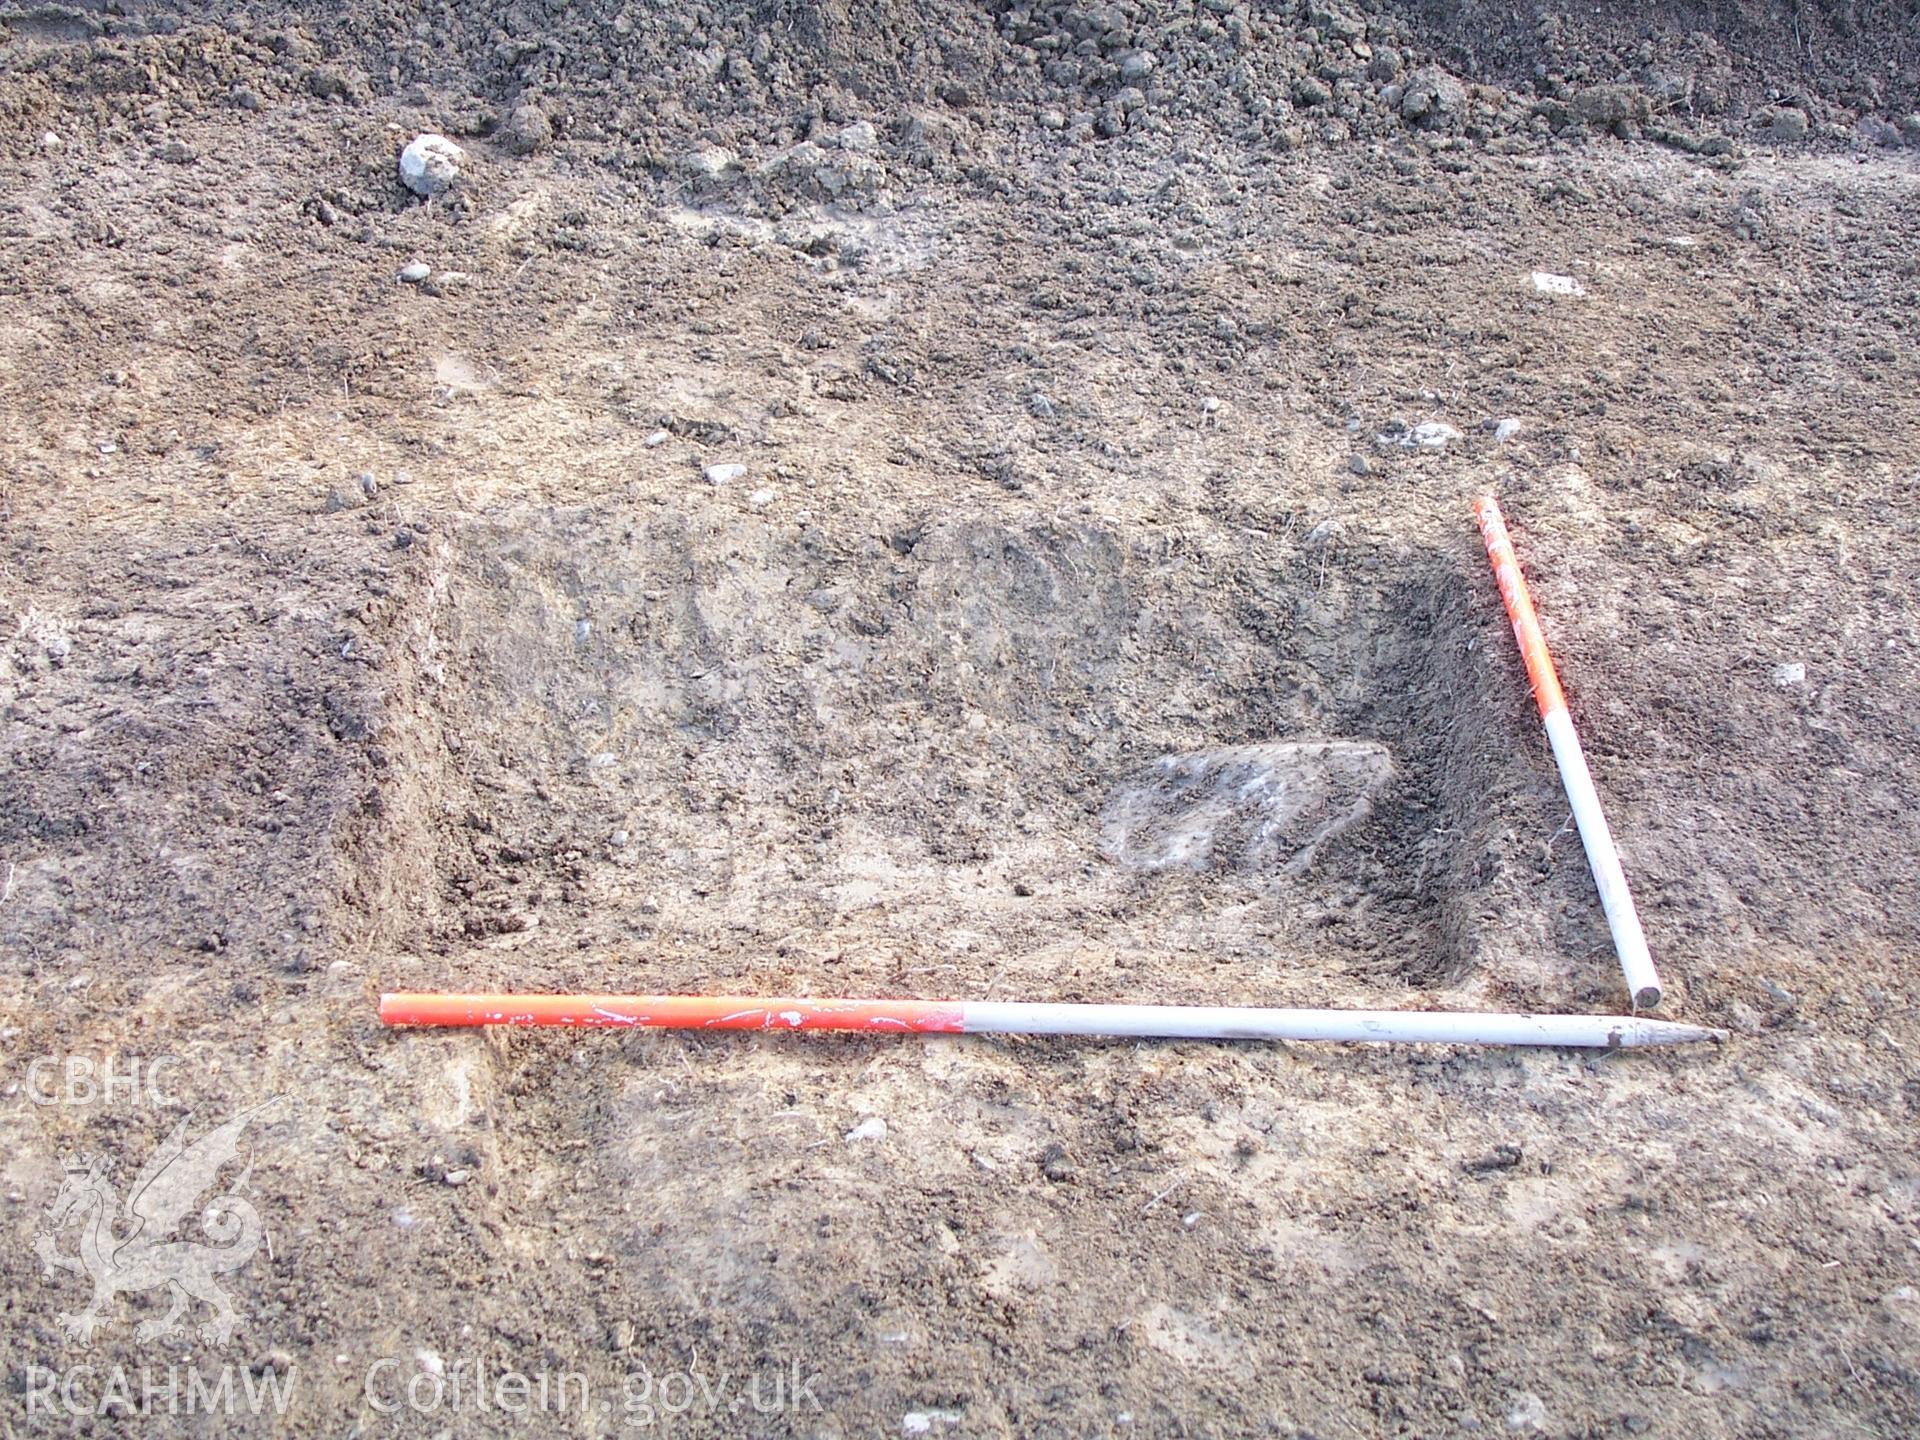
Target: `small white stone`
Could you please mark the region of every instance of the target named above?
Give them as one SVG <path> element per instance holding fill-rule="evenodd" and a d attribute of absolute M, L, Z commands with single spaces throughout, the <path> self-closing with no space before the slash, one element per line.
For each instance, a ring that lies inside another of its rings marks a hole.
<path fill-rule="evenodd" d="M 1512 439 L 1520 432 L 1521 425 L 1517 418 L 1507 417 L 1499 421 L 1494 430 L 1494 438 L 1497 443 L 1505 444 Z"/>
<path fill-rule="evenodd" d="M 713 181 L 721 178 L 730 172 L 737 172 L 741 167 L 740 156 L 730 149 L 710 145 L 683 155 L 678 162 L 680 170 L 698 180 Z"/>
<path fill-rule="evenodd" d="M 1543 1399 L 1532 1392 L 1522 1391 L 1514 1394 L 1506 1419 L 1508 1427 L 1516 1431 L 1528 1433 L 1543 1433 L 1547 1427 L 1547 1412 Z"/>
<path fill-rule="evenodd" d="M 1408 448 L 1435 451 L 1444 449 L 1448 443 L 1462 438 L 1460 431 L 1445 422 L 1429 421 L 1412 427 L 1402 438 L 1402 444 Z"/>
<path fill-rule="evenodd" d="M 1881 1297 L 1880 1303 L 1892 1318 L 1910 1328 L 1920 1330 L 1920 1292 L 1910 1285 L 1899 1285 Z"/>
<path fill-rule="evenodd" d="M 931 1433 L 936 1425 L 944 1427 L 961 1423 L 965 1418 L 963 1412 L 950 1409 L 933 1409 L 931 1410 L 906 1412 L 902 1418 L 902 1433 L 908 1435 L 922 1435 Z"/>
<path fill-rule="evenodd" d="M 1210 396 L 1203 399 L 1201 407 L 1204 413 L 1211 414 L 1217 413 L 1221 408 L 1221 402 L 1218 398 Z"/>
<path fill-rule="evenodd" d="M 413 261 L 402 268 L 398 273 L 398 279 L 404 283 L 417 285 L 425 281 L 431 273 L 430 268 L 425 262 Z"/>
<path fill-rule="evenodd" d="M 670 437 L 669 431 L 663 429 L 657 429 L 645 438 L 643 445 L 648 448 L 655 448 L 667 442 Z"/>
<path fill-rule="evenodd" d="M 844 1138 L 849 1142 L 876 1141 L 885 1139 L 888 1131 L 887 1124 L 883 1118 L 876 1116 L 870 1116 L 848 1131 Z"/>
<path fill-rule="evenodd" d="M 1807 675 L 1807 669 L 1805 664 L 1801 662 L 1780 663 L 1774 667 L 1772 674 L 1773 683 L 1784 690 L 1804 685 Z"/>
<path fill-rule="evenodd" d="M 713 485 L 723 485 L 739 479 L 747 473 L 747 467 L 743 464 L 729 462 L 710 465 L 705 470 L 705 478 Z"/>
<path fill-rule="evenodd" d="M 437 1376 L 444 1374 L 444 1363 L 442 1359 L 436 1352 L 426 1349 L 421 1349 L 416 1351 L 415 1359 L 420 1369 L 429 1374 Z"/>
<path fill-rule="evenodd" d="M 1344 533 L 1346 527 L 1342 521 L 1336 518 L 1331 518 L 1320 522 L 1310 530 L 1305 538 L 1305 543 L 1310 547 L 1318 547 L 1325 546 L 1333 539 Z"/>
<path fill-rule="evenodd" d="M 748 497 L 749 504 L 756 509 L 762 509 L 772 504 L 776 497 L 776 492 L 769 488 L 762 488 L 754 491 Z"/>
<path fill-rule="evenodd" d="M 466 157 L 463 150 L 452 141 L 438 134 L 427 133 L 416 137 L 401 152 L 398 163 L 400 179 L 409 190 L 425 199 L 443 194 L 459 178 L 459 167 Z"/>
<path fill-rule="evenodd" d="M 1575 297 L 1583 296 L 1587 293 L 1584 284 L 1572 277 L 1533 270 L 1530 277 L 1536 293 Z"/>
<path fill-rule="evenodd" d="M 611 840 L 612 845 L 617 848 L 625 847 L 630 842 L 630 833 L 625 829 L 617 829 L 612 833 Z"/>

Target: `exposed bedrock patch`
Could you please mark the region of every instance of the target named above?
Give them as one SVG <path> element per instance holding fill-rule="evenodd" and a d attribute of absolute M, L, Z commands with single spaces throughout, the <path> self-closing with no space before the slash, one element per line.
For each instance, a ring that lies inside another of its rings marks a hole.
<path fill-rule="evenodd" d="M 1393 775 L 1387 748 L 1372 741 L 1333 740 L 1232 746 L 1164 756 L 1116 791 L 1103 817 L 1102 848 L 1112 859 L 1153 871 L 1182 865 L 1193 870 L 1223 870 L 1251 879 L 1303 875 L 1323 847 L 1367 818 Z"/>

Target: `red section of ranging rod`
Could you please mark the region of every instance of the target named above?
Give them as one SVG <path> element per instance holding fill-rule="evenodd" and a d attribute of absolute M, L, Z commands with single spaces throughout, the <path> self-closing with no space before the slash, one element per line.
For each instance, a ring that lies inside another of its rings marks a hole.
<path fill-rule="evenodd" d="M 1543 719 L 1556 710 L 1566 710 L 1566 701 L 1498 502 L 1489 494 L 1475 501 L 1474 511 L 1502 598 L 1513 628 L 1536 702 Z"/>
<path fill-rule="evenodd" d="M 824 1030 L 960 1033 L 963 1027 L 962 1008 L 958 1003 L 909 1000 L 819 999 L 716 996 L 385 994 L 380 999 L 380 1019 L 388 1025 L 437 1026 L 475 1026 L 504 1024 L 609 1027 Z"/>

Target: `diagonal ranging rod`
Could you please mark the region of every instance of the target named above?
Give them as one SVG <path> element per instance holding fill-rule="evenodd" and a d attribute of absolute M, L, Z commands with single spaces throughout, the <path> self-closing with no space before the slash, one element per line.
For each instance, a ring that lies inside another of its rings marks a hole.
<path fill-rule="evenodd" d="M 1655 1008 L 1661 1003 L 1663 992 L 1607 822 L 1497 500 L 1487 494 L 1475 502 L 1474 511 L 1578 828 L 1635 1010 Z"/>

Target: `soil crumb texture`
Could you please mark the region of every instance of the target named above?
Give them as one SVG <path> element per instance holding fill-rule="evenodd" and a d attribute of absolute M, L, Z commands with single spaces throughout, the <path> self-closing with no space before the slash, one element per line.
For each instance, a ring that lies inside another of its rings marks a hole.
<path fill-rule="evenodd" d="M 488 5 L 139 3 L 0 9 L 0 1434 L 703 1436 L 1909 1436 L 1920 1432 L 1920 831 L 1920 24 L 1910 3 L 1503 5 L 1405 0 Z M 509 991 L 1628 1014 L 1619 963 L 1470 509 L 1490 491 L 1505 509 L 1667 992 L 1656 1016 L 1725 1030 L 1724 1044 L 1618 1051 L 941 1035 L 382 1027 L 382 992 Z"/>

